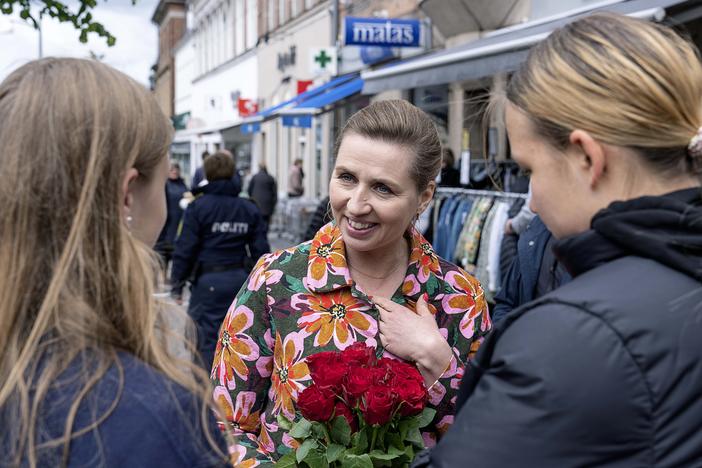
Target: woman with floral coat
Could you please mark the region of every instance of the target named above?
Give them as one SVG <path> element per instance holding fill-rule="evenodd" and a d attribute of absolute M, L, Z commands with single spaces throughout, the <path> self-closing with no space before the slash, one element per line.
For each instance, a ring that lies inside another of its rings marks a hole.
<path fill-rule="evenodd" d="M 278 414 L 292 420 L 298 419 L 295 403 L 300 392 L 312 383 L 306 358 L 318 352 L 342 350 L 359 341 L 375 348 L 376 354 L 413 362 L 424 378 L 436 416 L 422 435 L 427 446 L 432 446 L 453 421 L 456 393 L 468 361 L 492 326 L 480 284 L 462 269 L 436 256 L 430 245 L 413 226 L 413 221 L 431 202 L 441 161 L 441 147 L 435 127 L 427 115 L 406 101 L 382 101 L 368 106 L 350 118 L 336 145 L 337 160 L 330 186 L 330 204 L 335 220 L 321 229 L 312 240 L 295 247 L 263 256 L 232 304 L 221 329 L 212 372 L 215 399 L 228 410 L 222 425 L 239 437 L 239 444 L 231 448 L 234 465 L 250 466 L 274 462 L 298 444 L 277 423 Z"/>

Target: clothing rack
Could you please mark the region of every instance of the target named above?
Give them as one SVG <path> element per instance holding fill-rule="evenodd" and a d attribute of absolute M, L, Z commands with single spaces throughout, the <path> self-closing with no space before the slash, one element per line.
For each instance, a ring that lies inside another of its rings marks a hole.
<path fill-rule="evenodd" d="M 438 187 L 436 191 L 438 196 L 443 197 L 454 195 L 467 195 L 481 197 L 489 197 L 509 199 L 527 199 L 527 194 L 523 193 L 502 192 L 496 191 L 459 188 L 445 187 Z"/>

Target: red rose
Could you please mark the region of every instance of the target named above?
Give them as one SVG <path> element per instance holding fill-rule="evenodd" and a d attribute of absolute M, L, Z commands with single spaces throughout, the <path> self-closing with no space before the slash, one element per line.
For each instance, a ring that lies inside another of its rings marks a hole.
<path fill-rule="evenodd" d="M 421 383 L 425 382 L 420 372 L 415 366 L 405 362 L 396 360 L 392 362 L 392 368 L 395 380 L 403 381 L 404 380 L 412 380 Z"/>
<path fill-rule="evenodd" d="M 321 389 L 317 385 L 312 384 L 301 392 L 297 401 L 297 406 L 305 418 L 312 421 L 326 422 L 330 419 L 334 411 L 335 399 L 334 395 Z"/>
<path fill-rule="evenodd" d="M 381 383 L 391 383 L 394 376 L 394 363 L 397 362 L 396 360 L 384 357 L 377 361 L 377 363 L 374 369 L 374 373 L 375 381 Z"/>
<path fill-rule="evenodd" d="M 336 394 L 340 394 L 342 390 L 342 385 L 344 378 L 348 372 L 348 367 L 346 363 L 341 360 L 340 353 L 332 352 L 322 352 L 307 357 L 306 360 L 313 382 L 322 389 L 329 390 Z"/>
<path fill-rule="evenodd" d="M 402 380 L 396 380 L 393 388 L 397 394 L 400 406 L 399 412 L 401 416 L 412 416 L 421 413 L 425 406 L 428 399 L 428 393 L 423 382 L 411 379 L 406 379 Z"/>
<path fill-rule="evenodd" d="M 347 402 L 351 407 L 355 407 L 357 403 L 365 392 L 370 388 L 374 381 L 374 374 L 373 370 L 365 367 L 356 367 L 347 375 L 343 386 L 344 390 L 344 395 Z"/>
<path fill-rule="evenodd" d="M 341 416 L 345 417 L 349 424 L 353 433 L 358 430 L 358 425 L 353 413 L 351 409 L 347 405 L 340 401 L 337 401 L 334 410 L 334 417 Z"/>
<path fill-rule="evenodd" d="M 366 343 L 356 342 L 341 352 L 342 360 L 350 365 L 372 366 L 376 363 L 375 348 L 367 346 Z"/>
<path fill-rule="evenodd" d="M 390 421 L 396 408 L 396 396 L 390 387 L 379 385 L 374 385 L 364 394 L 361 409 L 365 420 L 367 424 L 384 424 Z"/>

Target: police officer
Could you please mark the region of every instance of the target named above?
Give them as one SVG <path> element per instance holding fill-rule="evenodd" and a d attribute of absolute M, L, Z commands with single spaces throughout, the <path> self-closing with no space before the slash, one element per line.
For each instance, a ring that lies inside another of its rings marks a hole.
<path fill-rule="evenodd" d="M 265 231 L 265 225 L 259 210 L 253 202 L 238 197 L 238 189 L 232 180 L 235 165 L 232 155 L 227 151 L 220 151 L 205 159 L 204 170 L 208 183 L 200 188 L 201 194 L 188 207 L 184 215 L 182 231 L 175 244 L 171 279 L 172 289 L 171 294 L 178 302 L 182 302 L 182 291 L 187 278 L 192 280 L 190 302 L 188 312 L 196 324 L 198 331 L 198 348 L 205 367 L 209 369 L 213 361 L 219 328 L 233 299 L 245 281 L 252 264 L 263 254 L 270 251 Z"/>

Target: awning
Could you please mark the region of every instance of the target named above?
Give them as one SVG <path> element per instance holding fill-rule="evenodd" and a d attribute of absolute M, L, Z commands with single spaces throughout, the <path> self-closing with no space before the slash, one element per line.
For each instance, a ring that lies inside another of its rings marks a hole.
<path fill-rule="evenodd" d="M 279 112 L 283 119 L 283 126 L 290 126 L 310 128 L 312 124 L 312 116 L 323 112 L 325 107 L 340 101 L 348 97 L 361 92 L 363 88 L 363 79 L 357 78 L 332 88 L 328 89 L 324 92 L 301 102 L 295 107 L 283 109 Z"/>
<path fill-rule="evenodd" d="M 702 16 L 700 9 L 701 1 L 667 0 L 631 0 L 615 2 L 603 2 L 570 11 L 551 17 L 498 30 L 487 34 L 481 39 L 449 49 L 360 74 L 365 82 L 363 90 L 363 94 L 373 94 L 392 89 L 404 89 L 481 79 L 502 72 L 515 71 L 526 58 L 531 47 L 545 38 L 554 30 L 579 18 L 597 11 L 610 11 L 639 18 L 661 21 L 667 17 L 671 17 L 676 21 L 687 21 Z"/>
<path fill-rule="evenodd" d="M 259 112 L 253 116 L 245 119 L 242 125 L 242 133 L 255 133 L 260 131 L 260 124 L 264 121 L 276 117 L 279 111 L 285 108 L 294 106 L 302 102 L 307 99 L 313 98 L 330 89 L 336 87 L 356 78 L 359 75 L 356 73 L 352 73 L 335 78 L 315 88 L 311 89 L 299 94 L 292 98 L 283 102 L 265 109 Z"/>

